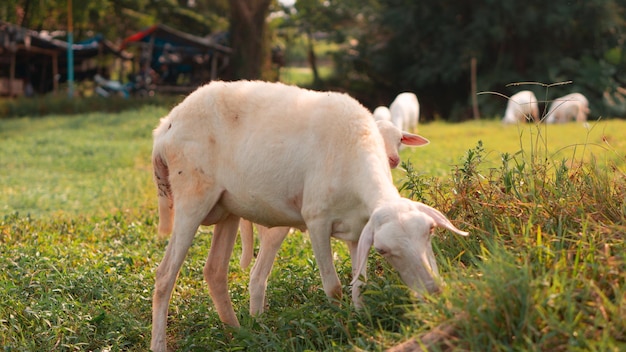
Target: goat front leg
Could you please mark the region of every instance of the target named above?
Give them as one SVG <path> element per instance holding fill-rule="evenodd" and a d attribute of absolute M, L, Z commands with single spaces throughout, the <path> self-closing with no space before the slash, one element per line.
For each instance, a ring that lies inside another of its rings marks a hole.
<path fill-rule="evenodd" d="M 352 292 L 352 301 L 356 309 L 363 308 L 363 301 L 361 295 L 361 286 L 363 285 L 363 281 L 358 278 L 362 274 L 358 272 L 357 253 L 358 242 L 352 241 L 346 241 L 350 254 L 351 258 L 352 270 L 352 275 L 353 279 L 356 278 L 351 288 Z M 365 279 L 367 269 L 364 269 L 362 273 Z"/>
<path fill-rule="evenodd" d="M 326 295 L 330 298 L 341 299 L 342 295 L 342 290 L 341 283 L 337 275 L 333 261 L 332 250 L 330 241 L 331 225 L 323 220 L 317 220 L 307 224 L 309 231 L 310 238 L 317 264 L 319 268 L 323 286 Z"/>
<path fill-rule="evenodd" d="M 260 314 L 264 311 L 267 282 L 275 259 L 282 243 L 290 231 L 290 227 L 280 227 L 268 228 L 257 224 L 258 233 L 260 240 L 260 247 L 258 256 L 251 271 L 249 287 L 250 297 L 250 315 L 256 315 Z"/>
<path fill-rule="evenodd" d="M 203 272 L 205 279 L 208 284 L 210 293 L 221 321 L 226 324 L 235 327 L 240 327 L 239 323 L 234 311 L 228 290 L 228 278 L 229 262 L 235 243 L 239 221 L 239 217 L 231 214 L 227 218 L 215 224 L 211 247 Z"/>

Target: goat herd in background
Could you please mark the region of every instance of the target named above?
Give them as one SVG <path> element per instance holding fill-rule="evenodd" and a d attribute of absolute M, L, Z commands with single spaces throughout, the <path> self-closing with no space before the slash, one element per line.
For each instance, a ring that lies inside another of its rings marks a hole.
<path fill-rule="evenodd" d="M 587 122 L 587 117 L 590 111 L 588 101 L 586 97 L 580 93 L 572 93 L 559 98 L 551 102 L 544 120 L 547 123 L 564 123 L 574 121 L 581 123 Z M 540 120 L 538 101 L 533 92 L 528 90 L 523 90 L 510 97 L 507 106 L 502 122 L 507 124 L 529 121 L 539 122 Z"/>
<path fill-rule="evenodd" d="M 373 113 L 374 118 L 378 121 L 391 121 L 398 129 L 411 131 L 416 128 L 419 120 L 419 103 L 415 94 L 407 92 L 398 95 L 388 108 L 385 106 L 378 106 Z M 581 123 L 587 122 L 587 117 L 590 111 L 587 98 L 582 93 L 572 93 L 556 99 L 550 103 L 549 108 L 543 120 L 547 123 L 564 123 L 574 121 Z M 506 124 L 512 124 L 529 121 L 540 122 L 541 120 L 538 101 L 534 93 L 529 90 L 524 90 L 515 94 L 509 98 L 502 122 Z"/>
<path fill-rule="evenodd" d="M 166 328 L 169 302 L 178 273 L 200 225 L 215 225 L 210 249 L 203 273 L 220 320 L 230 326 L 240 326 L 228 292 L 228 268 L 239 226 L 242 240 L 241 267 L 247 267 L 253 258 L 253 223 L 258 224 L 259 252 L 250 276 L 250 313 L 256 315 L 264 311 L 267 282 L 277 251 L 292 227 L 308 232 L 326 296 L 341 298 L 342 287 L 334 266 L 330 237 L 346 241 L 352 261 L 352 301 L 357 308 L 363 304 L 360 290 L 366 275 L 367 258 L 372 246 L 398 271 L 401 278 L 417 295 L 438 292 L 441 283 L 431 243 L 434 228 L 438 226 L 464 236 L 469 234 L 458 229 L 439 211 L 427 205 L 402 197 L 393 182 L 390 170 L 398 165 L 400 160 L 398 149 L 403 145 L 421 146 L 429 143 L 427 139 L 405 131 L 415 132 L 419 119 L 419 103 L 414 93 L 400 93 L 388 108 L 380 106 L 372 113 L 348 95 L 334 92 L 319 92 L 282 84 L 256 81 L 213 82 L 196 90 L 162 119 L 155 131 L 152 159 L 155 183 L 158 189 L 159 235 L 171 237 L 162 261 L 157 270 L 153 300 L 151 350 L 166 351 Z M 561 98 L 552 104 L 546 122 L 583 121 L 589 111 L 587 101 L 581 94 Z M 527 121 L 528 116 L 538 119 L 537 100 L 530 90 L 511 96 L 504 118 L 505 122 Z"/>

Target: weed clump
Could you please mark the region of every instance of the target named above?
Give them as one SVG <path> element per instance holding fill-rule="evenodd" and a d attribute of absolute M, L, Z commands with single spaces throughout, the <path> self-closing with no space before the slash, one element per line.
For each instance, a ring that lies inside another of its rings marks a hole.
<path fill-rule="evenodd" d="M 572 146 L 572 157 L 557 160 L 547 152 L 547 140 L 543 139 L 545 126 L 537 125 L 536 143 L 531 151 L 523 150 L 513 154 L 501 153 L 499 167 L 483 167 L 488 155 L 482 141 L 467 151 L 447 182 L 438 182 L 433 188 L 433 182 L 418 174 L 408 160 L 402 165 L 407 174 L 401 189 L 408 197 L 426 202 L 447 212 L 449 217 L 461 222 L 460 227 L 471 233 L 469 238 L 449 237 L 437 244 L 438 258 L 451 258 L 441 268 L 449 279 L 447 288 L 434 305 L 422 305 L 416 308 L 416 317 L 439 311 L 449 317 L 463 315 L 462 319 L 454 320 L 454 333 L 441 342 L 440 349 L 452 346 L 466 350 L 597 350 L 622 350 L 626 344 L 626 325 L 622 317 L 626 314 L 626 262 L 625 258 L 626 208 L 626 179 L 618 166 L 599 167 L 593 154 L 579 156 L 580 146 Z"/>

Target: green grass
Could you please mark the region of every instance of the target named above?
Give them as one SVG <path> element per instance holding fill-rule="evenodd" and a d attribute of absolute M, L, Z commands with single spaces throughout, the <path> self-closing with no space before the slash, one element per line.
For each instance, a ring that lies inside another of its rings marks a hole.
<path fill-rule="evenodd" d="M 309 86 L 313 84 L 313 73 L 310 67 L 285 67 L 281 68 L 280 73 L 280 81 L 286 84 L 301 86 Z M 333 67 L 328 65 L 318 66 L 318 72 L 322 80 L 331 76 Z"/>
<path fill-rule="evenodd" d="M 65 117 L 59 116 L 41 119 L 22 118 L 3 121 L 0 130 L 1 143 L 0 148 L 3 157 L 0 161 L 0 182 L 2 189 L 0 200 L 0 212 L 4 214 L 18 212 L 23 214 L 40 215 L 62 212 L 73 214 L 107 214 L 129 207 L 128 201 L 141 199 L 152 190 L 150 169 L 151 131 L 165 111 L 159 108 L 149 107 L 142 110 L 110 115 L 98 113 Z M 138 206 L 133 203 L 130 208 Z"/>
<path fill-rule="evenodd" d="M 184 265 L 171 301 L 168 331 L 169 346 L 182 351 L 291 351 L 380 350 L 424 334 L 445 322 L 453 325 L 452 334 L 434 346 L 433 350 L 519 350 L 618 351 L 626 349 L 626 268 L 624 239 L 626 235 L 626 122 L 618 119 L 590 123 L 589 129 L 576 124 L 553 126 L 502 126 L 498 120 L 452 124 L 438 122 L 420 125 L 420 133 L 432 141 L 427 147 L 403 149 L 404 170 L 394 170 L 394 179 L 405 195 L 427 202 L 448 214 L 457 226 L 472 233 L 467 239 L 441 230 L 433 241 L 440 271 L 447 284 L 442 294 L 415 302 L 395 273 L 378 254 L 370 254 L 370 277 L 365 294 L 366 309 L 357 313 L 350 304 L 348 286 L 338 307 L 326 300 L 307 236 L 297 232 L 289 236 L 281 249 L 268 287 L 269 311 L 256 319 L 248 315 L 247 273 L 232 259 L 230 275 L 231 296 L 243 328 L 236 330 L 225 328 L 219 321 L 201 274 L 210 241 L 212 227 L 201 228 Z M 155 270 L 167 244 L 156 240 L 156 195 L 150 172 L 151 131 L 168 110 L 151 106 L 116 114 L 86 114 L 0 120 L 0 345 L 7 351 L 59 350 L 64 351 L 145 351 L 149 346 L 152 290 Z M 350 279 L 349 257 L 344 244 L 334 241 L 340 279 L 347 285 Z"/>
<path fill-rule="evenodd" d="M 623 137 L 626 129 L 626 121 L 622 120 L 593 121 L 584 126 L 580 124 L 548 125 L 533 126 L 527 125 L 504 125 L 494 120 L 481 120 L 455 124 L 439 121 L 420 125 L 418 133 L 431 141 L 427 146 L 406 148 L 400 155 L 411 159 L 415 166 L 427 174 L 437 176 L 448 176 L 467 150 L 475 145 L 480 139 L 483 143 L 486 151 L 482 167 L 499 167 L 502 153 L 514 154 L 522 151 L 529 156 L 534 153 L 551 161 L 565 159 L 577 161 L 581 159 L 588 160 L 593 153 L 603 164 L 614 163 L 625 169 L 626 163 L 623 153 L 616 152 L 626 150 L 626 141 Z"/>

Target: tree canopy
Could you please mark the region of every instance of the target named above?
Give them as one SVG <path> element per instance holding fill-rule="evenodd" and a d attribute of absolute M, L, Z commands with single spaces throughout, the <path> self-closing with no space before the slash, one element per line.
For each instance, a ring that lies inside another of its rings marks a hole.
<path fill-rule="evenodd" d="M 544 1 L 488 0 L 465 1 L 455 0 L 427 1 L 399 0 L 296 0 L 293 7 L 288 8 L 277 26 L 292 29 L 309 36 L 322 32 L 343 48 L 335 56 L 335 79 L 325 82 L 328 88 L 342 89 L 355 95 L 370 107 L 387 103 L 400 91 L 414 91 L 420 99 L 425 119 L 439 117 L 456 120 L 467 118 L 471 111 L 470 80 L 470 62 L 477 61 L 477 84 L 479 92 L 496 91 L 510 96 L 520 89 L 532 89 L 540 100 L 548 100 L 577 90 L 589 98 L 593 116 L 625 116 L 626 57 L 623 44 L 626 37 L 625 0 Z M 76 39 L 91 33 L 101 33 L 108 38 L 120 38 L 154 23 L 160 23 L 200 36 L 219 31 L 229 31 L 235 52 L 234 63 L 242 66 L 234 70 L 231 78 L 269 77 L 261 72 L 268 69 L 273 25 L 266 29 L 281 3 L 276 0 L 100 0 L 84 2 L 75 0 L 73 8 Z M 66 29 L 68 0 L 4 0 L 0 6 L 0 19 L 34 29 Z M 487 116 L 500 115 L 506 102 L 501 97 L 485 94 L 479 96 L 481 112 Z M 547 84 L 568 81 L 573 83 L 547 88 L 539 85 L 522 86 L 509 84 L 528 81 Z M 315 64 L 314 55 L 309 61 Z"/>
<path fill-rule="evenodd" d="M 613 94 L 625 83 L 623 46 L 624 38 L 624 1 L 598 0 L 548 2 L 535 0 L 521 2 L 510 0 L 499 1 L 491 0 L 466 1 L 448 0 L 429 2 L 402 0 L 380 0 L 380 13 L 374 15 L 367 30 L 360 37 L 358 52 L 359 68 L 377 84 L 395 92 L 413 90 L 428 104 L 431 113 L 447 117 L 462 118 L 468 114 L 471 58 L 476 58 L 478 65 L 478 91 L 496 91 L 511 95 L 519 89 L 533 89 L 538 97 L 546 97 L 546 88 L 539 86 L 506 86 L 511 83 L 533 81 L 547 83 L 573 81 L 570 85 L 556 86 L 549 89 L 547 99 L 552 99 L 570 91 L 579 91 L 589 97 L 596 115 L 612 112 L 601 103 L 605 92 Z M 502 104 L 489 104 L 497 97 L 480 97 L 489 113 L 497 113 Z"/>
<path fill-rule="evenodd" d="M 102 34 L 106 37 L 111 39 L 120 38 L 156 23 L 164 23 L 171 27 L 200 36 L 216 31 L 228 29 L 228 0 L 204 0 L 200 1 L 178 0 L 101 0 L 87 1 L 73 0 L 72 5 L 72 13 L 75 35 L 79 38 L 93 32 Z M 68 0 L 4 0 L 0 5 L 0 19 L 28 28 L 38 30 L 44 29 L 48 30 L 53 29 L 63 30 L 67 28 Z"/>

